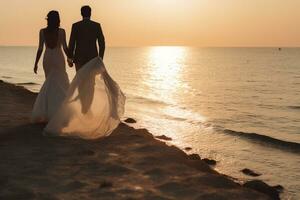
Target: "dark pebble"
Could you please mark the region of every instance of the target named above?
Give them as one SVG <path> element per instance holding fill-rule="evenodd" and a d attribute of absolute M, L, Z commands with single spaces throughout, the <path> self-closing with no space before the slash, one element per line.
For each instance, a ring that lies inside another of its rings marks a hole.
<path fill-rule="evenodd" d="M 185 147 L 187 148 L 183 148 L 187 151 L 189 151 L 193 149 L 190 147 Z"/>
<path fill-rule="evenodd" d="M 264 182 L 260 180 L 252 180 L 243 184 L 244 187 L 250 188 L 257 191 L 265 194 L 272 198 L 274 200 L 278 200 L 280 199 L 279 195 L 279 191 L 277 191 L 274 187 L 270 186 Z"/>
<path fill-rule="evenodd" d="M 126 118 L 128 119 L 124 120 L 124 122 L 129 123 L 136 123 L 137 121 L 135 119 L 131 118 Z"/>
<path fill-rule="evenodd" d="M 189 157 L 188 158 L 191 160 L 201 160 L 201 157 L 197 154 L 191 154 L 187 156 Z"/>
<path fill-rule="evenodd" d="M 169 141 L 173 139 L 164 135 L 160 135 L 162 136 L 157 136 L 155 137 L 162 140 L 166 140 Z"/>
<path fill-rule="evenodd" d="M 284 189 L 285 188 L 281 185 L 277 185 L 272 187 L 277 190 L 277 191 L 281 193 Z"/>
<path fill-rule="evenodd" d="M 246 168 L 242 170 L 241 170 L 244 174 L 255 177 L 262 175 L 260 174 L 255 172 L 247 168 Z"/>
<path fill-rule="evenodd" d="M 211 165 L 216 165 L 216 161 L 212 159 L 205 158 L 203 159 L 202 159 L 206 164 Z"/>

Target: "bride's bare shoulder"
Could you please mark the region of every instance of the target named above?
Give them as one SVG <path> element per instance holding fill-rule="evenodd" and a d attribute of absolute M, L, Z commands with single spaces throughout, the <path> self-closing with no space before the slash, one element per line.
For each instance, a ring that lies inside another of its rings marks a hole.
<path fill-rule="evenodd" d="M 44 36 L 44 32 L 46 28 L 41 28 L 39 32 L 40 37 L 43 37 Z"/>

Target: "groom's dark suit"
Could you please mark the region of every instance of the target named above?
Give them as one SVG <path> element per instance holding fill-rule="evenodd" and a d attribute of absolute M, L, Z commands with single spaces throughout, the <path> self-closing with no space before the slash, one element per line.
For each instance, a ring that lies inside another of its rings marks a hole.
<path fill-rule="evenodd" d="M 103 59 L 105 48 L 105 41 L 100 24 L 89 19 L 83 19 L 83 20 L 73 24 L 69 43 L 69 49 L 70 53 L 69 57 L 72 59 L 75 64 L 76 70 L 78 71 L 81 67 L 83 65 L 95 57 L 99 56 Z M 99 50 L 99 54 L 98 52 L 96 44 L 98 41 Z"/>

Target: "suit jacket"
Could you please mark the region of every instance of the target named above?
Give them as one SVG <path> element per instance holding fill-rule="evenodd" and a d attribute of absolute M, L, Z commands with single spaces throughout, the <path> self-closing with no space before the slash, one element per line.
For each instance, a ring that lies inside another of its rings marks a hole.
<path fill-rule="evenodd" d="M 103 59 L 105 48 L 105 41 L 100 24 L 89 19 L 83 19 L 83 20 L 73 24 L 72 27 L 69 44 L 69 57 L 73 59 L 74 63 L 80 66 L 84 65 L 86 63 L 95 57 L 99 56 Z M 96 44 L 98 41 L 99 51 L 100 52 L 98 52 Z"/>

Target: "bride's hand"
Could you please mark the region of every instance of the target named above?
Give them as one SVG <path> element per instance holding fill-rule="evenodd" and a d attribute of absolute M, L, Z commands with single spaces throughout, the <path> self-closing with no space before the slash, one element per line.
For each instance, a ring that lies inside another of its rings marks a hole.
<path fill-rule="evenodd" d="M 69 67 L 73 67 L 73 60 L 69 58 L 67 58 L 67 60 Z"/>
<path fill-rule="evenodd" d="M 37 74 L 38 65 L 35 65 L 34 68 L 34 73 Z"/>

